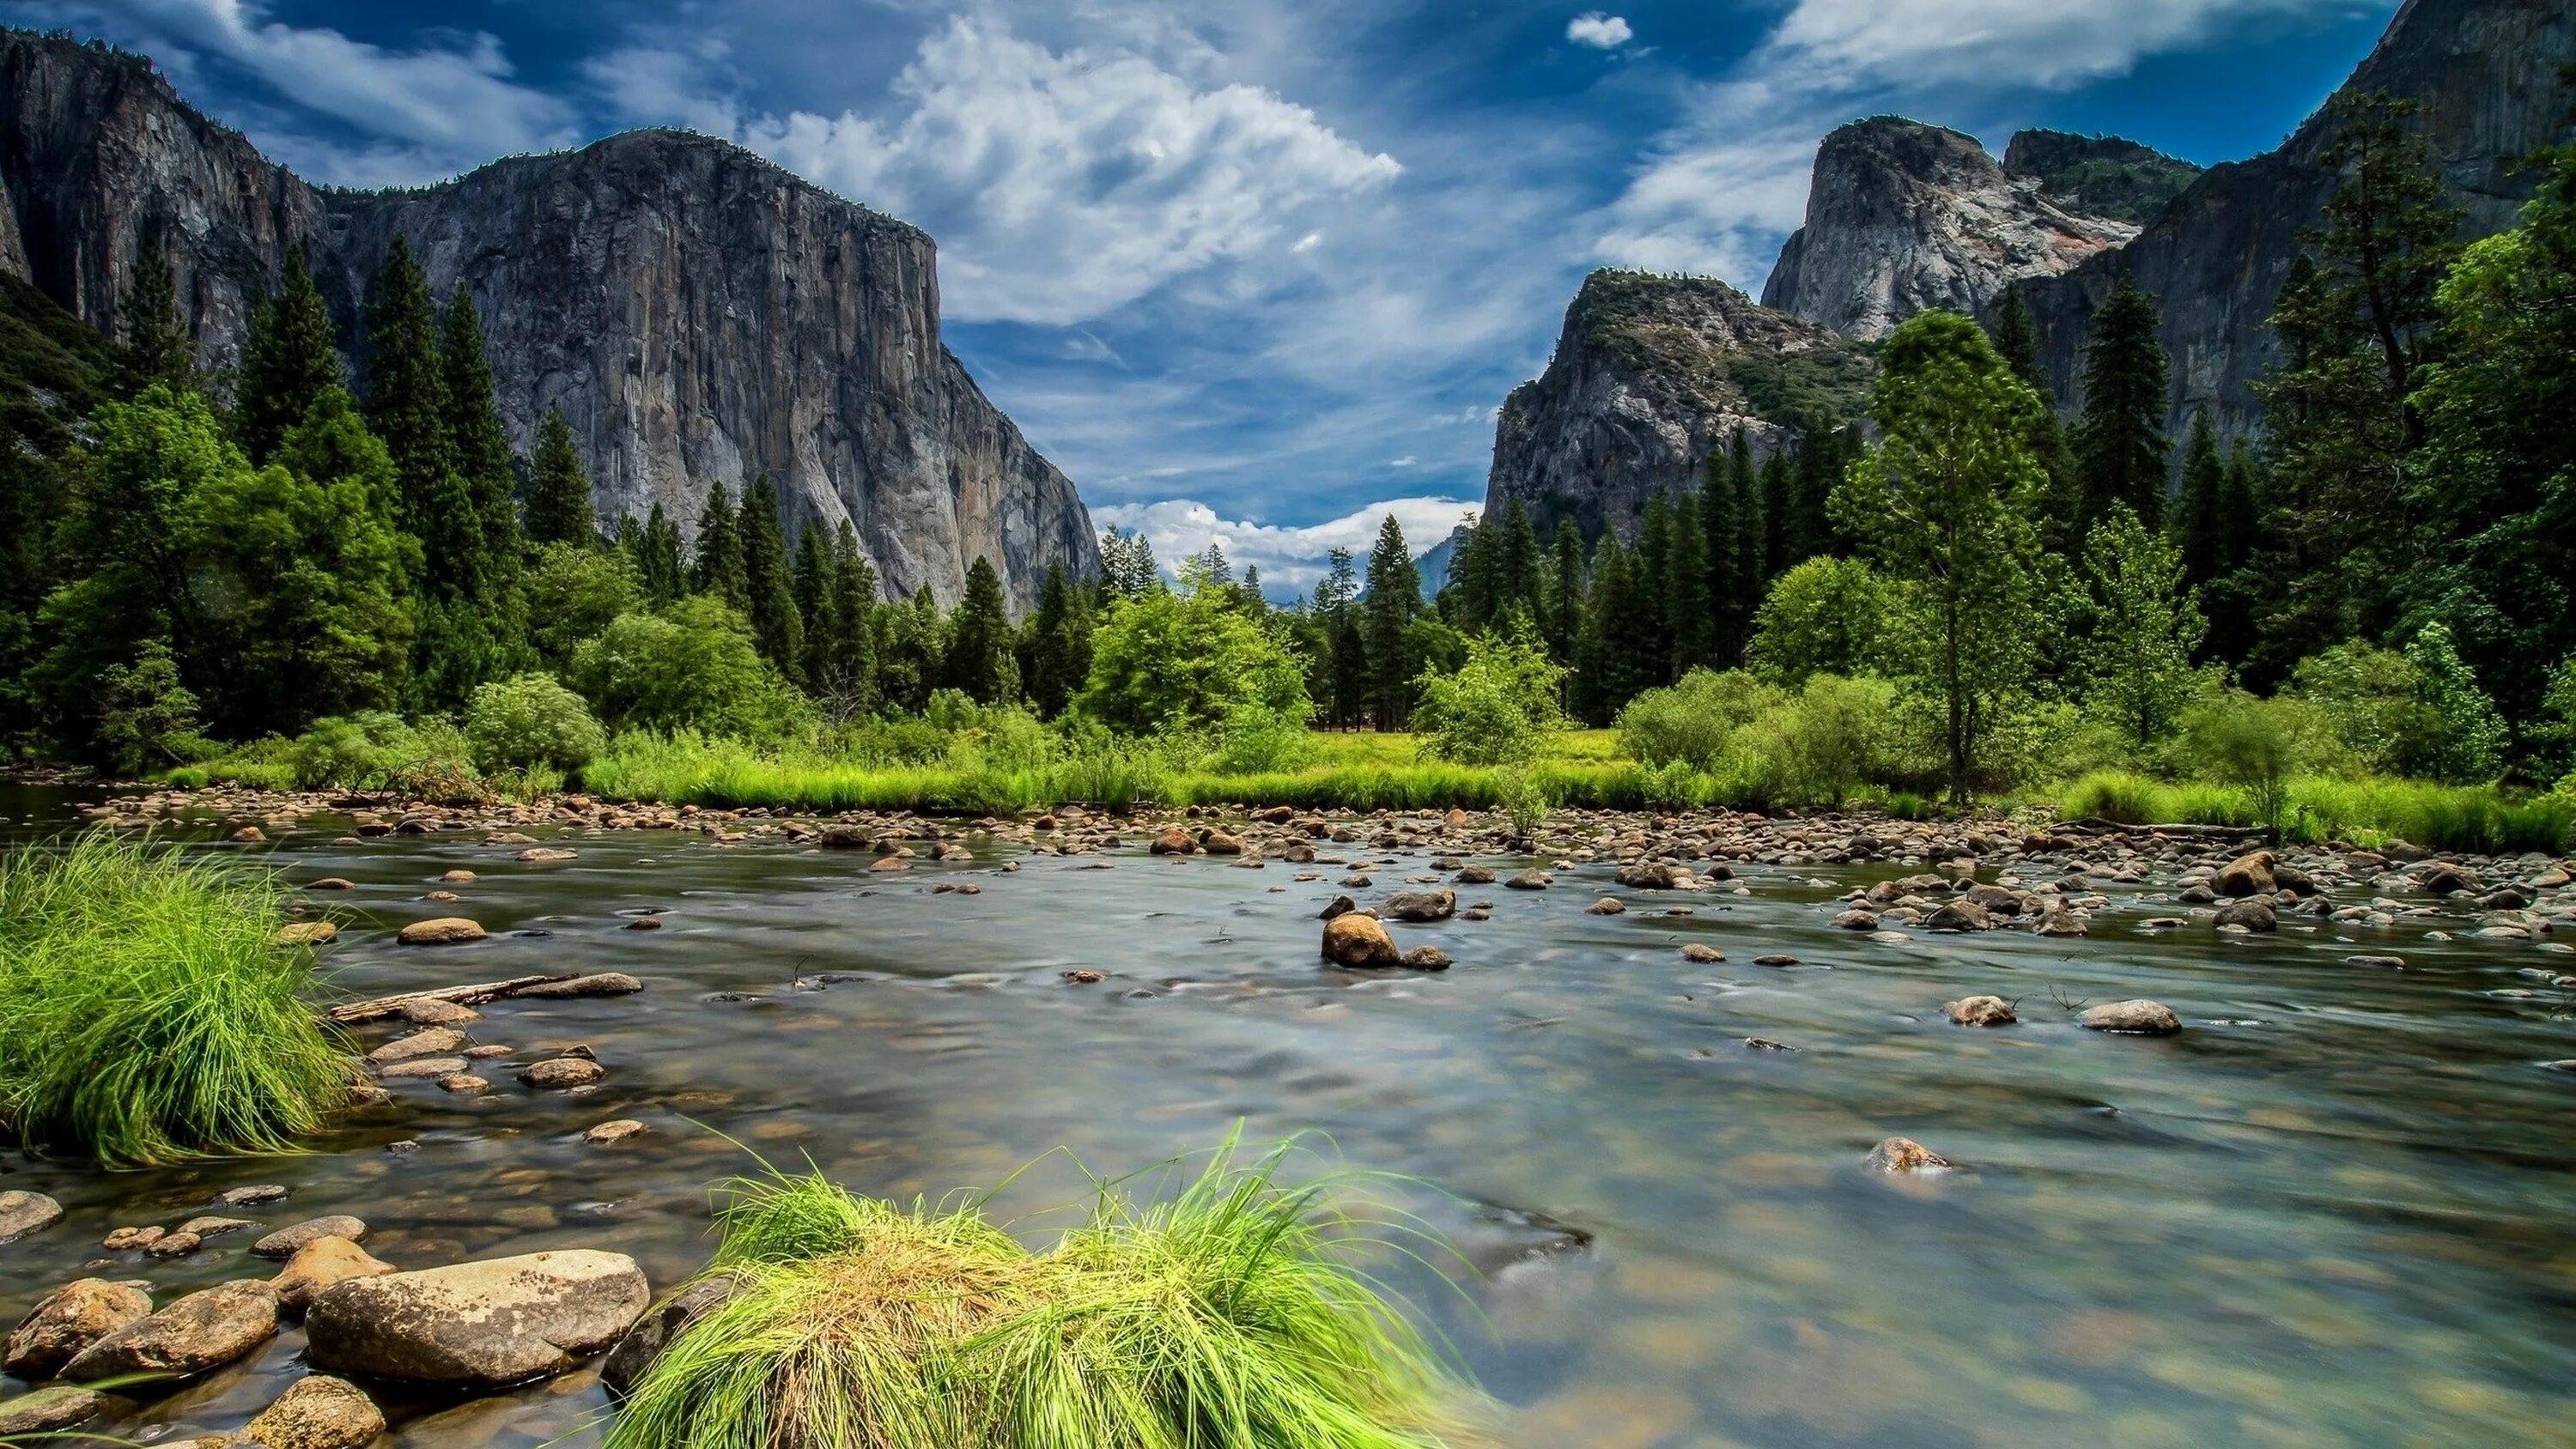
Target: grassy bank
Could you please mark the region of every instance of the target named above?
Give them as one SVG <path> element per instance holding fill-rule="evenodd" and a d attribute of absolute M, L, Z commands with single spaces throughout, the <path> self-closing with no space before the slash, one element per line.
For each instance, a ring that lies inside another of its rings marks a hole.
<path fill-rule="evenodd" d="M 112 1166 L 146 1165 L 217 1152 L 287 1150 L 345 1097 L 350 1079 L 345 1056 L 305 1000 L 315 973 L 309 948 L 279 946 L 274 937 L 285 920 L 283 891 L 271 879 L 225 860 L 184 858 L 176 849 L 88 834 L 59 851 L 27 848 L 0 860 L 0 1123 L 33 1150 L 93 1156 Z"/>
<path fill-rule="evenodd" d="M 2371 845 L 2397 838 L 2436 851 L 2482 853 L 2576 849 L 2576 800 L 2562 794 L 2520 800 L 2492 786 L 2455 787 L 2403 780 L 2351 780 L 2309 776 L 2287 782 L 2282 829 L 2285 839 L 2303 842 L 2343 839 Z M 2057 796 L 2054 807 L 2067 818 L 2099 817 L 2130 824 L 2177 823 L 2247 826 L 2265 823 L 2249 790 L 2205 783 L 2171 783 L 2132 773 L 2103 771 L 2081 777 Z"/>
<path fill-rule="evenodd" d="M 1439 1443 L 1462 1392 L 1416 1332 L 1352 1262 L 1345 1239 L 1318 1226 L 1319 1194 L 1280 1185 L 1278 1153 L 1240 1167 L 1226 1150 L 1173 1201 L 1145 1206 L 1104 1188 L 1088 1219 L 1043 1253 L 1029 1251 L 971 1206 L 948 1212 L 859 1198 L 814 1175 L 738 1184 L 712 1272 L 731 1276 L 734 1296 L 681 1333 L 641 1378 L 608 1434 L 609 1449 L 756 1449 L 781 1443 L 867 1449 L 1169 1449 L 1205 1445 L 1426 1449 Z"/>

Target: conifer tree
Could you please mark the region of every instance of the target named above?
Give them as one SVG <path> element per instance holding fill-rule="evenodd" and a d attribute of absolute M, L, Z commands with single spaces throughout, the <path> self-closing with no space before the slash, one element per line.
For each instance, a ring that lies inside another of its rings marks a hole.
<path fill-rule="evenodd" d="M 116 309 L 121 338 L 116 355 L 128 397 L 158 383 L 177 393 L 199 388 L 191 329 L 178 304 L 173 266 L 158 228 L 146 232 Z"/>
<path fill-rule="evenodd" d="M 459 474 L 465 483 L 480 522 L 481 546 L 478 573 L 489 589 L 505 588 L 515 576 L 523 545 L 519 526 L 515 456 L 499 415 L 485 337 L 469 291 L 461 280 L 452 294 L 442 322 L 441 360 L 449 431 Z"/>
<path fill-rule="evenodd" d="M 722 481 L 712 483 L 699 520 L 698 536 L 689 578 L 691 592 L 710 594 L 747 615 L 750 603 L 743 536 L 733 507 Z"/>
<path fill-rule="evenodd" d="M 1018 695 L 1018 680 L 1006 600 L 998 576 L 987 558 L 979 554 L 968 569 L 964 593 L 949 624 L 944 676 L 946 687 L 958 689 L 980 704 L 1006 703 Z"/>
<path fill-rule="evenodd" d="M 1775 451 L 1762 463 L 1759 482 L 1760 546 L 1760 577 L 1762 590 L 1793 561 L 1788 555 L 1790 545 L 1792 472 L 1785 453 Z"/>
<path fill-rule="evenodd" d="M 793 553 L 792 592 L 794 609 L 802 624 L 800 662 L 796 677 L 811 690 L 819 692 L 827 671 L 832 624 L 829 615 L 834 603 L 832 588 L 832 553 L 819 526 L 809 526 L 800 530 Z"/>
<path fill-rule="evenodd" d="M 1544 630 L 1553 657 L 1568 666 L 1576 665 L 1582 644 L 1585 607 L 1589 586 L 1580 530 L 1571 518 L 1561 520 L 1554 540 L 1551 573 L 1551 590 Z"/>
<path fill-rule="evenodd" d="M 2169 404 L 2170 369 L 2159 334 L 2160 322 L 2155 301 L 2125 277 L 2095 316 L 2085 351 L 2082 410 L 2073 441 L 2085 484 L 2081 525 L 2087 534 L 2115 503 L 2125 505 L 2152 531 L 2163 524 L 2171 446 L 2164 427 Z"/>
<path fill-rule="evenodd" d="M 1840 433 L 1823 420 L 1811 418 L 1800 430 L 1790 493 L 1790 518 L 1783 531 L 1785 540 L 1784 568 L 1814 555 L 1839 553 L 1827 505 L 1845 462 Z"/>
<path fill-rule="evenodd" d="M 825 613 L 824 672 L 814 687 L 819 696 L 834 705 L 844 720 L 873 708 L 878 698 L 875 651 L 878 580 L 872 567 L 860 549 L 854 526 L 844 519 L 835 533 L 828 573 L 830 600 Z"/>
<path fill-rule="evenodd" d="M 267 462 L 287 432 L 300 424 L 314 403 L 328 389 L 345 386 L 346 376 L 335 328 L 326 305 L 307 270 L 301 245 L 288 248 L 281 293 L 261 301 L 254 311 L 237 386 L 235 425 L 245 451 L 255 464 Z"/>
<path fill-rule="evenodd" d="M 2034 448 L 2048 476 L 2040 520 L 2042 546 L 2049 551 L 2072 557 L 2083 543 L 2077 529 L 2084 505 L 2083 476 L 2058 408 L 2055 382 L 2041 359 L 2035 325 L 2019 286 L 2006 287 L 1997 305 L 1992 332 L 1995 347 L 2013 373 L 2041 399 L 2044 415 Z"/>
<path fill-rule="evenodd" d="M 1499 613 L 1507 613 L 1517 605 L 1534 623 L 1544 610 L 1541 589 L 1542 550 L 1531 518 L 1522 500 L 1516 495 L 1508 499 L 1500 525 L 1495 574 Z"/>
<path fill-rule="evenodd" d="M 2173 531 L 2188 581 L 2195 586 L 2206 584 L 2230 568 L 2229 537 L 2231 529 L 2247 527 L 2251 520 L 2229 514 L 2227 466 L 2219 450 L 2215 429 L 2205 408 L 2195 412 L 2186 440 Z"/>
<path fill-rule="evenodd" d="M 1667 578 L 1662 588 L 1670 633 L 1669 676 L 1674 679 L 1706 661 L 1712 649 L 1714 621 L 1709 586 L 1706 540 L 1700 516 L 1702 498 L 1698 492 L 1684 492 L 1673 503 L 1673 532 Z"/>
<path fill-rule="evenodd" d="M 404 527 L 422 542 L 425 586 L 440 597 L 469 599 L 482 593 L 482 526 L 474 498 L 458 471 L 450 430 L 438 316 L 424 277 L 403 237 L 397 236 L 377 281 L 369 318 L 367 421 L 393 459 Z"/>
<path fill-rule="evenodd" d="M 1384 517 L 1367 569 L 1362 625 L 1371 680 L 1370 697 L 1377 728 L 1400 729 L 1409 712 L 1413 668 L 1404 648 L 1407 627 L 1422 610 L 1419 574 L 1396 518 L 1390 513 Z"/>
<path fill-rule="evenodd" d="M 746 490 L 737 521 L 747 614 L 759 652 L 791 680 L 801 679 L 803 664 L 803 625 L 796 608 L 790 558 L 782 529 L 780 500 L 770 477 L 762 472 Z"/>
<path fill-rule="evenodd" d="M 1026 663 L 1022 672 L 1023 686 L 1033 708 L 1049 719 L 1060 714 L 1088 677 L 1091 661 L 1091 618 L 1083 590 L 1074 583 L 1061 564 L 1050 564 L 1030 626 Z"/>
<path fill-rule="evenodd" d="M 652 504 L 647 519 L 640 532 L 635 561 L 648 603 L 657 609 L 677 601 L 688 589 L 682 540 L 677 525 L 671 521 L 659 501 Z"/>
<path fill-rule="evenodd" d="M 1631 657 L 1626 665 L 1651 686 L 1665 684 L 1674 626 L 1668 589 L 1674 574 L 1674 529 L 1671 503 L 1667 494 L 1658 493 L 1649 500 L 1639 521 L 1635 551 L 1631 561 L 1633 616 L 1638 631 L 1623 638 Z"/>
<path fill-rule="evenodd" d="M 591 481 L 572 431 L 559 405 L 548 405 L 531 462 L 526 531 L 531 542 L 559 543 L 585 547 L 595 546 L 598 538 Z M 645 563 L 640 557 L 636 560 L 640 570 Z"/>
<path fill-rule="evenodd" d="M 1738 425 L 1727 444 L 1712 447 L 1704 470 L 1698 510 L 1707 580 L 1704 589 L 1711 616 L 1710 653 L 1718 667 L 1732 667 L 1741 661 L 1751 612 L 1746 605 L 1753 589 L 1744 571 L 1747 549 L 1744 537 L 1743 476 L 1738 463 L 1739 456 L 1750 457 L 1745 429 Z"/>

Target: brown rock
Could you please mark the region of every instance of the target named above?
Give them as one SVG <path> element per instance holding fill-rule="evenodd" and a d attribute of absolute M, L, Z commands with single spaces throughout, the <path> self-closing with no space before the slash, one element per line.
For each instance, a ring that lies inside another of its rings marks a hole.
<path fill-rule="evenodd" d="M 1723 962 L 1726 958 L 1721 950 L 1703 943 L 1692 942 L 1682 945 L 1681 952 L 1683 958 L 1690 961 L 1702 963 Z"/>
<path fill-rule="evenodd" d="M 649 1286 L 631 1257 L 593 1250 L 561 1250 L 345 1281 L 316 1296 L 307 1314 L 308 1360 L 323 1371 L 456 1386 L 501 1387 L 570 1369 L 583 1357 L 610 1346 L 643 1314 L 650 1301 Z"/>
<path fill-rule="evenodd" d="M 595 1144 L 606 1144 L 618 1142 L 644 1133 L 649 1130 L 645 1123 L 632 1119 L 615 1119 L 595 1124 L 584 1132 L 585 1141 Z"/>
<path fill-rule="evenodd" d="M 1322 956 L 1340 966 L 1357 969 L 1394 967 L 1401 964 L 1401 955 L 1381 923 L 1376 918 L 1351 910 L 1327 921 L 1323 937 Z"/>
<path fill-rule="evenodd" d="M 395 1063 L 382 1067 L 379 1074 L 386 1079 L 436 1079 L 454 1075 L 465 1071 L 468 1064 L 463 1057 L 443 1057 L 439 1058 L 417 1058 Z"/>
<path fill-rule="evenodd" d="M 1977 995 L 1945 1003 L 1943 1010 L 1950 1021 L 1956 1024 L 1981 1027 L 1994 1027 L 2015 1024 L 2017 1018 L 2011 1006 L 2001 998 L 1993 995 Z"/>
<path fill-rule="evenodd" d="M 311 1243 L 326 1237 L 343 1238 L 353 1243 L 363 1241 L 368 1229 L 362 1220 L 349 1215 L 328 1215 L 299 1222 L 266 1235 L 253 1244 L 251 1251 L 255 1256 L 280 1260 L 291 1259 L 300 1250 Z"/>
<path fill-rule="evenodd" d="M 402 927 L 398 936 L 400 943 L 410 945 L 435 945 L 473 942 L 485 939 L 487 933 L 478 923 L 462 917 L 441 917 L 414 922 Z"/>
<path fill-rule="evenodd" d="M 345 878 L 327 877 L 317 879 L 307 884 L 304 888 L 309 891 L 327 891 L 336 892 L 355 891 L 355 883 Z"/>
<path fill-rule="evenodd" d="M 241 1431 L 241 1439 L 273 1449 L 360 1449 L 385 1431 L 386 1423 L 380 1410 L 364 1392 L 343 1379 L 317 1374 L 300 1379 L 267 1408 L 250 1420 Z"/>
<path fill-rule="evenodd" d="M 103 1394 L 70 1385 L 56 1385 L 0 1401 L 0 1442 L 14 1442 L 20 1438 L 46 1435 L 78 1425 L 107 1407 L 107 1398 Z"/>
<path fill-rule="evenodd" d="M 465 1034 L 448 1027 L 431 1027 L 410 1034 L 379 1046 L 367 1054 L 367 1060 L 381 1066 L 426 1056 L 441 1056 L 455 1054 L 466 1042 Z"/>
<path fill-rule="evenodd" d="M 1536 867 L 1529 867 L 1517 873 L 1504 882 L 1507 888 L 1521 890 L 1545 890 L 1552 884 L 1552 876 L 1547 872 Z"/>
<path fill-rule="evenodd" d="M 532 847 L 516 853 L 516 860 L 525 863 L 548 863 L 577 859 L 577 852 L 570 849 L 551 847 Z"/>
<path fill-rule="evenodd" d="M 1186 830 L 1176 824 L 1160 831 L 1149 845 L 1149 853 L 1156 856 L 1194 854 L 1198 848 L 1197 843 Z"/>
<path fill-rule="evenodd" d="M 270 1280 L 281 1306 L 290 1313 L 302 1313 L 316 1295 L 339 1283 L 354 1278 L 393 1273 L 395 1268 L 365 1252 L 354 1240 L 344 1236 L 328 1235 L 314 1238 L 294 1251 L 276 1278 Z"/>
<path fill-rule="evenodd" d="M 276 1333 L 278 1308 L 277 1293 L 265 1282 L 241 1279 L 184 1296 L 167 1307 L 124 1326 L 90 1344 L 62 1368 L 62 1377 L 77 1382 L 138 1374 L 189 1377 L 232 1362 L 250 1353 Z"/>
<path fill-rule="evenodd" d="M 2249 898 L 2229 901 L 2218 910 L 2215 924 L 2220 927 L 2237 926 L 2258 933 L 2277 931 L 2277 916 L 2271 905 L 2263 900 Z"/>
<path fill-rule="evenodd" d="M 2085 920 L 2062 908 L 2048 912 L 2037 925 L 2036 932 L 2039 936 L 2056 938 L 2081 937 L 2089 934 Z"/>
<path fill-rule="evenodd" d="M 1211 828 L 1203 833 L 1199 841 L 1200 849 L 1211 855 L 1241 855 L 1244 851 L 1244 843 L 1241 838 L 1220 829 Z"/>
<path fill-rule="evenodd" d="M 336 941 L 340 928 L 334 923 L 327 921 L 290 922 L 276 932 L 274 939 L 281 946 L 316 946 Z"/>
<path fill-rule="evenodd" d="M 1625 913 L 1625 904 L 1616 897 L 1602 897 L 1585 908 L 1586 914 L 1603 915 L 1616 915 Z"/>
<path fill-rule="evenodd" d="M 544 1089 L 565 1089 L 591 1084 L 604 1077 L 605 1071 L 596 1060 L 567 1056 L 533 1063 L 521 1069 L 518 1075 L 520 1081 L 529 1086 Z"/>
<path fill-rule="evenodd" d="M 513 993 L 523 999 L 568 999 L 602 997 L 636 993 L 646 989 L 639 979 L 626 973 L 610 972 L 580 976 L 562 981 L 542 983 Z"/>
<path fill-rule="evenodd" d="M 149 1294 L 130 1284 L 85 1277 L 62 1286 L 41 1300 L 8 1336 L 0 1366 L 21 1379 L 36 1381 L 50 1378 L 92 1343 L 149 1315 L 153 1308 Z"/>
<path fill-rule="evenodd" d="M 48 1195 L 21 1190 L 0 1191 L 0 1243 L 48 1228 L 65 1214 L 61 1205 Z"/>
<path fill-rule="evenodd" d="M 2272 871 L 2276 858 L 2272 852 L 2264 849 L 2239 857 L 2220 870 L 2210 884 L 2218 895 L 2238 898 L 2272 893 L 2277 887 Z"/>
<path fill-rule="evenodd" d="M 1450 918 L 1456 911 L 1456 893 L 1452 890 L 1444 888 L 1432 891 L 1400 891 L 1388 898 L 1383 914 L 1397 920 L 1411 922 L 1434 922 Z"/>
<path fill-rule="evenodd" d="M 1954 1163 L 1911 1139 L 1899 1136 L 1892 1136 L 1879 1143 L 1865 1159 L 1863 1165 L 1866 1170 L 1893 1175 L 1949 1171 L 1955 1167 Z"/>
<path fill-rule="evenodd" d="M 1403 954 L 1402 963 L 1407 968 L 1426 971 L 1439 971 L 1448 969 L 1453 963 L 1447 953 L 1434 946 L 1426 944 L 1413 948 Z"/>
<path fill-rule="evenodd" d="M 2180 1019 L 2172 1010 L 2152 1000 L 2132 999 L 2094 1006 L 2084 1011 L 2079 1018 L 2079 1024 L 2088 1029 L 2121 1034 L 2168 1035 L 2177 1033 L 2183 1028 Z"/>

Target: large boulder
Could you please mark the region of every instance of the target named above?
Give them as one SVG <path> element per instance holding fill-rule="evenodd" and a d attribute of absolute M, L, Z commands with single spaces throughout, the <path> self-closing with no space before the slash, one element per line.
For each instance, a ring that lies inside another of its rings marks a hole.
<path fill-rule="evenodd" d="M 2114 1033 L 2164 1036 L 2179 1033 L 2183 1025 L 2175 1012 L 2160 1003 L 2144 999 L 2133 999 L 2092 1006 L 2079 1016 L 2079 1024 L 2086 1029 Z"/>
<path fill-rule="evenodd" d="M 279 1307 L 275 1291 L 265 1281 L 237 1280 L 184 1296 L 159 1311 L 132 1322 L 90 1344 L 61 1368 L 63 1378 L 79 1383 L 139 1373 L 184 1379 L 244 1358 L 276 1333 Z"/>
<path fill-rule="evenodd" d="M 243 1428 L 240 1439 L 272 1449 L 361 1449 L 385 1431 L 386 1423 L 381 1411 L 361 1389 L 343 1379 L 317 1374 L 299 1380 Z"/>
<path fill-rule="evenodd" d="M 2277 915 L 2268 901 L 2250 898 L 2229 901 L 2218 909 L 2215 925 L 2223 928 L 2233 926 L 2254 932 L 2271 932 L 2277 930 Z"/>
<path fill-rule="evenodd" d="M 1342 967 L 1355 969 L 1392 968 L 1401 964 L 1402 956 L 1380 921 L 1357 910 L 1332 917 L 1326 924 L 1322 945 L 1322 957 Z"/>
<path fill-rule="evenodd" d="M 2271 851 L 2257 851 L 2237 858 L 2219 871 L 2210 884 L 2219 895 L 2238 898 L 2271 894 L 2278 886 L 2272 871 L 2276 858 Z"/>
<path fill-rule="evenodd" d="M 1410 922 L 1434 922 L 1447 919 L 1456 913 L 1456 893 L 1452 890 L 1444 888 L 1430 891 L 1404 891 L 1393 894 L 1384 907 L 1384 914 L 1398 920 Z"/>
<path fill-rule="evenodd" d="M 316 1296 L 307 1314 L 308 1360 L 319 1371 L 455 1386 L 501 1387 L 560 1372 L 614 1343 L 650 1306 L 650 1288 L 634 1260 L 622 1254 L 577 1248 L 343 1281 Z"/>
<path fill-rule="evenodd" d="M 49 1227 L 64 1215 L 64 1210 L 56 1200 L 45 1194 L 20 1190 L 0 1191 L 0 1243 Z"/>
<path fill-rule="evenodd" d="M 1943 903 L 1925 918 L 1923 924 L 1926 929 L 1938 931 L 1981 931 L 1993 929 L 1996 923 L 1990 914 L 1973 900 L 1959 898 Z"/>
<path fill-rule="evenodd" d="M 368 1228 L 361 1219 L 346 1215 L 327 1215 L 301 1221 L 263 1236 L 253 1244 L 251 1251 L 256 1256 L 280 1260 L 291 1259 L 302 1249 L 318 1239 L 336 1237 L 355 1242 L 364 1241 Z"/>
<path fill-rule="evenodd" d="M 1637 861 L 1621 866 L 1616 874 L 1616 883 L 1623 886 L 1645 889 L 1672 889 L 1675 884 L 1674 871 L 1668 864 L 1652 861 Z"/>
<path fill-rule="evenodd" d="M 151 1314 L 153 1306 L 149 1294 L 131 1284 L 86 1277 L 62 1286 L 38 1303 L 8 1336 L 0 1368 L 30 1382 L 49 1379 L 90 1344 Z"/>
<path fill-rule="evenodd" d="M 1174 824 L 1158 833 L 1149 846 L 1149 853 L 1157 856 L 1170 855 L 1188 855 L 1197 852 L 1198 844 L 1186 829 Z"/>

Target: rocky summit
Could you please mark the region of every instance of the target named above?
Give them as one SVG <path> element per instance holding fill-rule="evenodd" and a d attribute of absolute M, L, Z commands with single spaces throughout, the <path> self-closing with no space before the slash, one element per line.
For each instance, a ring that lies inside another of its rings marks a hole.
<path fill-rule="evenodd" d="M 65 38 L 5 30 L 0 47 L 0 270 L 32 282 L 76 315 L 105 330 L 146 237 L 164 239 L 203 364 L 219 370 L 238 364 L 254 301 L 279 289 L 289 248 L 301 247 L 347 344 L 362 350 L 365 290 L 397 237 L 407 238 L 442 301 L 463 285 L 487 329 L 500 414 L 516 450 L 530 453 L 548 406 L 561 406 L 590 465 L 601 519 L 643 515 L 657 502 L 691 534 L 712 482 L 735 492 L 763 471 L 776 482 L 792 526 L 853 524 L 887 591 L 956 601 L 975 557 L 989 557 L 1019 608 L 1031 605 L 1051 563 L 1096 572 L 1094 530 L 1071 481 L 1034 449 L 942 344 L 935 242 L 921 230 L 827 192 L 729 142 L 673 131 L 629 132 L 560 154 L 507 158 L 435 187 L 366 193 L 315 187 L 184 103 L 147 59 Z"/>

